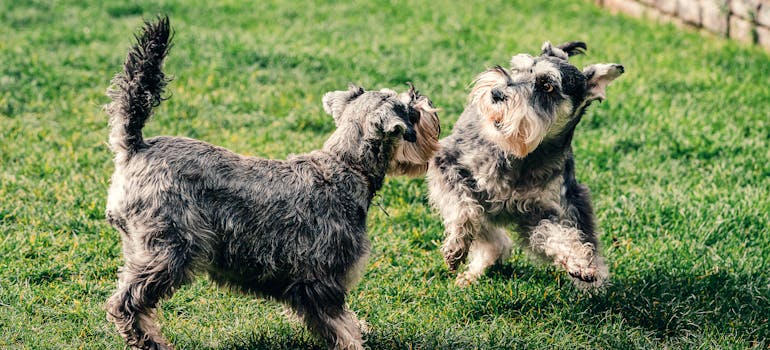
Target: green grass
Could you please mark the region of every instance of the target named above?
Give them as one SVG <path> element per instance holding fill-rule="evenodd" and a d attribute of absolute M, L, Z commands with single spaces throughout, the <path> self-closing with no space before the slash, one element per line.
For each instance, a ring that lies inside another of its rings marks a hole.
<path fill-rule="evenodd" d="M 443 230 L 437 215 L 428 207 L 423 179 L 390 178 L 380 194 L 390 217 L 374 207 L 368 220 L 374 251 L 363 282 L 351 292 L 350 306 L 372 325 L 366 344 L 373 349 L 608 348 L 767 348 L 770 344 L 770 194 L 770 56 L 766 52 L 691 31 L 605 13 L 590 2 L 556 1 L 365 1 L 325 4 L 270 1 L 159 1 L 105 2 L 16 0 L 0 2 L 0 187 L 0 348 L 120 349 L 123 345 L 101 307 L 114 287 L 121 256 L 118 234 L 103 220 L 105 197 L 112 165 L 108 148 L 104 90 L 121 63 L 141 20 L 168 13 L 178 36 L 165 70 L 176 77 L 168 89 L 171 95 L 145 129 L 147 135 L 183 135 L 202 139 L 247 154 L 278 158 L 319 148 L 334 126 L 320 104 L 322 94 L 353 82 L 372 88 L 405 89 L 404 81 L 412 81 L 440 107 L 444 134 L 448 134 L 462 110 L 473 77 L 489 65 L 506 64 L 513 53 L 537 52 L 543 41 L 583 40 L 589 44 L 589 54 L 573 59 L 580 66 L 596 62 L 621 62 L 628 72 L 609 87 L 607 102 L 591 107 L 574 140 L 579 180 L 591 187 L 605 251 L 614 276 L 606 292 L 592 296 L 575 290 L 562 271 L 533 262 L 520 251 L 469 289 L 456 289 L 437 251 Z M 180 349 L 320 348 L 306 330 L 283 319 L 276 304 L 232 294 L 201 278 L 164 303 L 161 317 L 165 333 Z"/>

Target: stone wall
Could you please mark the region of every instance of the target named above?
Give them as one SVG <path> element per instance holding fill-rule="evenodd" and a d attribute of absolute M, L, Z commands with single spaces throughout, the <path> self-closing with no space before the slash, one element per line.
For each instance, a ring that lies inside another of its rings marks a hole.
<path fill-rule="evenodd" d="M 770 50 L 770 0 L 593 0 L 598 4 L 607 8 L 614 12 L 622 12 L 635 17 L 646 17 L 665 22 L 672 22 L 678 25 L 701 28 L 722 36 L 731 38 L 741 42 L 760 45 Z"/>

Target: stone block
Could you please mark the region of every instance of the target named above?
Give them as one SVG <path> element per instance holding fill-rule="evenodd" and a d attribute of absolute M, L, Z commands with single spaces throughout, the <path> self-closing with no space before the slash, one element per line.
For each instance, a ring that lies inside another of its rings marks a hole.
<path fill-rule="evenodd" d="M 743 19 L 748 20 L 753 20 L 756 16 L 759 8 L 760 0 L 730 0 L 729 3 L 730 10 L 732 15 L 737 16 Z"/>
<path fill-rule="evenodd" d="M 733 39 L 741 42 L 748 43 L 754 43 L 754 29 L 752 23 L 748 21 L 737 16 L 730 16 L 729 23 L 730 26 L 729 31 L 729 36 Z"/>
<path fill-rule="evenodd" d="M 676 15 L 677 7 L 677 0 L 655 0 L 656 7 L 664 13 Z"/>
<path fill-rule="evenodd" d="M 770 29 L 766 27 L 763 27 L 759 26 L 761 27 L 756 27 L 757 39 L 757 44 L 765 48 L 766 49 L 770 49 Z"/>
<path fill-rule="evenodd" d="M 701 0 L 701 23 L 702 27 L 709 31 L 723 36 L 727 35 L 729 13 L 727 12 L 727 8 L 723 1 L 709 0 Z"/>
<path fill-rule="evenodd" d="M 770 27 L 770 1 L 765 1 L 763 2 L 762 2 L 759 8 L 756 18 L 756 22 L 761 25 L 766 27 Z"/>
<path fill-rule="evenodd" d="M 685 23 L 680 18 L 670 14 L 665 13 L 661 11 L 652 8 L 646 13 L 646 17 L 651 19 L 658 23 L 668 23 L 672 24 L 676 27 L 682 29 L 690 27 Z"/>
<path fill-rule="evenodd" d="M 677 0 L 677 12 L 679 17 L 687 23 L 697 26 L 701 26 L 701 6 L 700 1 L 696 0 Z"/>
<path fill-rule="evenodd" d="M 642 4 L 636 1 L 632 0 L 604 0 L 605 6 L 613 13 L 621 12 L 631 16 L 639 18 L 644 16 L 648 9 Z"/>

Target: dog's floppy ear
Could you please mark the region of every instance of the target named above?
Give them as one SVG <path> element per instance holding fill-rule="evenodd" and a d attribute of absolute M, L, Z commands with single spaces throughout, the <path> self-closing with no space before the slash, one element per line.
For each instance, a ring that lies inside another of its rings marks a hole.
<path fill-rule="evenodd" d="M 586 67 L 583 72 L 587 79 L 587 87 L 588 91 L 586 99 L 589 101 L 597 100 L 602 101 L 606 98 L 606 87 L 615 79 L 625 72 L 623 65 L 611 63 L 609 64 L 596 64 Z"/>
<path fill-rule="evenodd" d="M 364 93 L 364 88 L 350 84 L 348 91 L 337 91 L 327 92 L 322 99 L 324 109 L 326 113 L 332 116 L 336 121 L 341 115 L 345 107 L 348 103 Z"/>

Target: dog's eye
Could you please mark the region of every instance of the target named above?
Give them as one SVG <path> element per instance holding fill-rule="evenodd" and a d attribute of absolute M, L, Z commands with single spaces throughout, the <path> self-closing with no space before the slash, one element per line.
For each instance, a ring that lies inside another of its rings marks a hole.
<path fill-rule="evenodd" d="M 550 93 L 554 91 L 554 88 L 552 84 L 548 83 L 544 83 L 543 86 L 543 90 L 548 93 Z"/>

